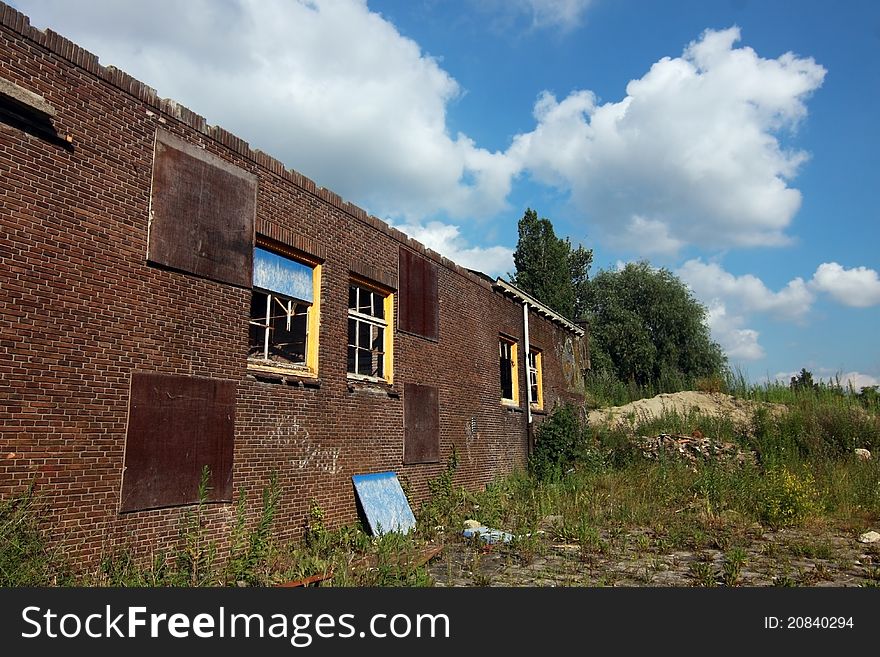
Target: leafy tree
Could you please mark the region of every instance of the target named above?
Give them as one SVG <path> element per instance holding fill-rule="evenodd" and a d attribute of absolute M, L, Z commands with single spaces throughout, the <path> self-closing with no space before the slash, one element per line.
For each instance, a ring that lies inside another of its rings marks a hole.
<path fill-rule="evenodd" d="M 790 389 L 795 391 L 800 390 L 812 390 L 818 388 L 818 384 L 815 383 L 813 379 L 812 373 L 804 368 L 796 376 L 792 376 L 790 380 Z"/>
<path fill-rule="evenodd" d="M 577 318 L 584 309 L 593 251 L 580 246 L 573 250 L 570 240 L 557 237 L 549 219 L 539 217 L 534 210 L 528 208 L 518 224 L 519 239 L 514 256 L 516 272 L 512 279 L 516 285 L 562 315 L 571 318 Z"/>
<path fill-rule="evenodd" d="M 593 369 L 611 373 L 621 380 L 634 382 L 640 385 L 661 385 L 665 381 L 686 380 L 720 373 L 727 363 L 720 346 L 712 341 L 705 320 L 707 311 L 692 295 L 684 283 L 667 269 L 652 269 L 647 262 L 630 263 L 620 271 L 600 271 L 586 286 L 586 309 L 590 324 L 590 344 Z"/>

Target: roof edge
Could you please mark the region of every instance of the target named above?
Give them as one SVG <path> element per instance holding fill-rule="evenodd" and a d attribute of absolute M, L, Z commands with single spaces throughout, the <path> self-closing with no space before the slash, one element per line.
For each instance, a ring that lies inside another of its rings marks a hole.
<path fill-rule="evenodd" d="M 496 280 L 493 287 L 502 291 L 520 301 L 526 303 L 542 315 L 580 337 L 584 336 L 586 332 L 584 328 L 580 327 L 575 324 L 519 288 L 499 277 Z"/>

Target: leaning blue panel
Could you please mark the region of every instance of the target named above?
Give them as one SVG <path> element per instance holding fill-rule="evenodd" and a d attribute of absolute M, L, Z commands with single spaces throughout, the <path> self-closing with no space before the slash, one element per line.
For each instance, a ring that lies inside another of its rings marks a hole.
<path fill-rule="evenodd" d="M 416 520 L 396 474 L 392 471 L 372 474 L 356 475 L 352 477 L 355 490 L 372 535 L 380 535 L 390 532 L 407 533 L 415 527 Z"/>
<path fill-rule="evenodd" d="M 308 266 L 259 247 L 254 248 L 254 263 L 253 286 L 289 297 L 308 302 L 313 302 L 312 268 Z"/>

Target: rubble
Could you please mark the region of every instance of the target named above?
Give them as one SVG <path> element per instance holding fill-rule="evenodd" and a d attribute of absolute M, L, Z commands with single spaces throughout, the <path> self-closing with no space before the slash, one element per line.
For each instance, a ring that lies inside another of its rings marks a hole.
<path fill-rule="evenodd" d="M 854 451 L 855 455 L 861 460 L 866 461 L 872 458 L 871 452 L 869 450 L 862 448 L 856 448 Z"/>
<path fill-rule="evenodd" d="M 667 457 L 679 458 L 695 466 L 701 462 L 711 460 L 742 465 L 746 463 L 755 463 L 755 456 L 753 452 L 743 449 L 732 443 L 713 440 L 704 436 L 696 430 L 693 435 L 670 434 L 662 433 L 654 437 L 640 436 L 634 440 L 634 444 L 642 453 L 645 458 L 656 460 L 662 454 Z"/>
<path fill-rule="evenodd" d="M 880 540 L 880 534 L 876 531 L 871 531 L 863 533 L 859 537 L 859 542 L 864 543 L 874 543 Z"/>

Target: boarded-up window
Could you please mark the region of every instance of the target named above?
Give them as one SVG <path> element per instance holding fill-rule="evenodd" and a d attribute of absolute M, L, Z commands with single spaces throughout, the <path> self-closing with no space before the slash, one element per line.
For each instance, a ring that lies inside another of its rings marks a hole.
<path fill-rule="evenodd" d="M 438 391 L 437 387 L 407 383 L 404 387 L 404 464 L 410 464 L 439 462 L 439 439 L 440 435 L 439 416 L 439 402 Z"/>
<path fill-rule="evenodd" d="M 148 256 L 149 261 L 206 278 L 243 287 L 251 287 L 256 199 L 256 177 L 246 171 L 160 130 L 156 135 L 151 196 Z"/>
<path fill-rule="evenodd" d="M 399 277 L 400 315 L 399 326 L 400 330 L 435 340 L 439 338 L 438 271 L 436 264 L 408 250 L 401 247 L 399 251 Z"/>
<path fill-rule="evenodd" d="M 121 506 L 123 512 L 189 504 L 199 501 L 198 491 L 202 471 L 206 466 L 210 473 L 208 501 L 231 501 L 236 382 L 195 377 L 147 373 L 133 373 L 132 377 Z"/>

